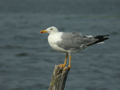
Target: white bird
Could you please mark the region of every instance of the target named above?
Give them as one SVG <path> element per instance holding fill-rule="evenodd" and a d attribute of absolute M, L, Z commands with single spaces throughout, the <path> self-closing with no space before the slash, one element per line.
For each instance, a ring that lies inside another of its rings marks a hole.
<path fill-rule="evenodd" d="M 81 35 L 80 33 L 76 32 L 59 32 L 59 31 L 56 27 L 52 26 L 50 27 L 45 30 L 41 30 L 40 33 L 47 33 L 49 34 L 48 39 L 49 44 L 53 49 L 61 52 L 66 53 L 64 64 L 62 64 L 58 65 L 62 68 L 64 68 L 66 66 L 67 62 L 67 58 L 69 57 L 69 62 L 68 67 L 70 70 L 71 66 L 71 53 L 73 52 L 77 52 L 82 50 L 94 44 L 104 42 L 102 41 L 107 40 L 109 35 L 100 35 L 93 37 L 95 36 L 89 35 Z"/>

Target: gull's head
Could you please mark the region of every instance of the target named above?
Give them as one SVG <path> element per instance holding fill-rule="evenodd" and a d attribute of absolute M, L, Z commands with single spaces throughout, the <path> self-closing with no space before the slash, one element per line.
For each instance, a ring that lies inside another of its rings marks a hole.
<path fill-rule="evenodd" d="M 57 28 L 53 26 L 50 27 L 44 30 L 41 30 L 40 33 L 50 33 L 48 34 L 59 32 Z"/>

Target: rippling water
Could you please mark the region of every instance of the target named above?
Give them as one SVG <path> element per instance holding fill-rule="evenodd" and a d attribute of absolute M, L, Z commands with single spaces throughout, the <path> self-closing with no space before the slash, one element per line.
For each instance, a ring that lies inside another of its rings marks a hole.
<path fill-rule="evenodd" d="M 54 65 L 57 64 L 63 63 L 65 57 L 63 53 L 56 52 L 51 49 L 48 44 L 47 39 L 47 34 L 40 34 L 39 31 L 46 28 L 50 26 L 54 26 L 58 27 L 60 31 L 70 32 L 80 32 L 84 34 L 90 34 L 94 35 L 103 34 L 110 34 L 110 39 L 106 41 L 103 45 L 95 45 L 86 49 L 80 53 L 74 54 L 72 56 L 72 67 L 70 72 L 68 78 L 65 90 L 116 90 L 120 90 L 120 16 L 116 14 L 90 14 L 92 15 L 84 14 L 66 14 L 44 13 L 23 13 L 0 13 L 0 90 L 46 90 L 48 89 Z"/>

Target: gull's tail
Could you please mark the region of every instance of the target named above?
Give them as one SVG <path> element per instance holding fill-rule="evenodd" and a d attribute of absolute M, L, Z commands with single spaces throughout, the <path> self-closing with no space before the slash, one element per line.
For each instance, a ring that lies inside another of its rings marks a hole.
<path fill-rule="evenodd" d="M 87 45 L 89 46 L 95 44 L 97 44 L 98 42 L 98 44 L 103 42 L 105 40 L 109 39 L 109 35 L 100 35 L 93 37 L 98 41 L 96 41 L 90 44 Z"/>

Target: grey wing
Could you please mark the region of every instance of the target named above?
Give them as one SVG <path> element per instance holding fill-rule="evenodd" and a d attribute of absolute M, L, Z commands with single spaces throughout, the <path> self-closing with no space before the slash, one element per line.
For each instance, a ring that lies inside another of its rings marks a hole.
<path fill-rule="evenodd" d="M 96 41 L 97 40 L 93 37 L 91 36 L 87 37 L 89 36 L 84 36 L 79 33 L 63 33 L 62 37 L 62 41 L 58 42 L 57 43 L 58 46 L 65 49 L 65 50 L 69 50 L 74 49 L 75 50 L 80 49 L 86 47 L 88 47 L 86 46 Z"/>

